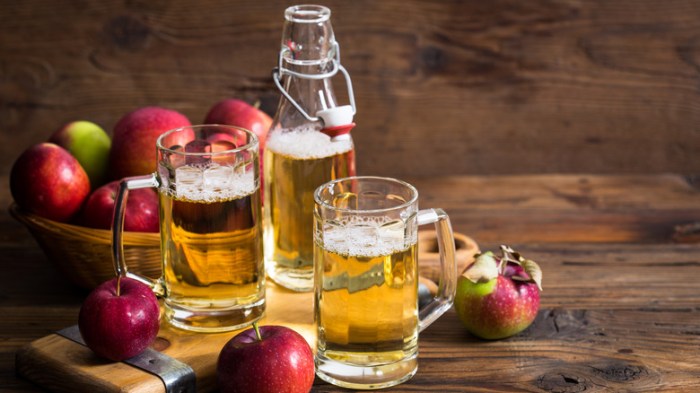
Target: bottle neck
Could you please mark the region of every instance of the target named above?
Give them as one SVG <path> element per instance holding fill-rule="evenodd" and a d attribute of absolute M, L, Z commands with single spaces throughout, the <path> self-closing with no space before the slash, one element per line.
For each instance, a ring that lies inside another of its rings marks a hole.
<path fill-rule="evenodd" d="M 289 7 L 285 12 L 285 20 L 280 49 L 279 66 L 281 73 L 281 86 L 297 104 L 310 117 L 316 117 L 317 112 L 336 105 L 336 99 L 330 78 L 321 77 L 333 70 L 336 53 L 335 39 L 330 20 L 330 11 L 327 7 L 314 5 L 301 5 Z M 313 123 L 290 102 L 286 97 L 282 94 L 272 126 L 279 126 L 286 128 L 294 127 Z"/>
<path fill-rule="evenodd" d="M 282 86 L 303 110 L 312 117 L 318 112 L 329 107 L 337 106 L 336 98 L 330 78 L 313 79 L 286 74 L 282 78 Z M 284 128 L 295 127 L 312 123 L 285 97 L 281 95 L 274 122 Z M 318 64 L 301 66 L 292 64 L 285 64 L 285 67 L 291 71 L 311 76 L 324 74 L 331 70 L 330 62 L 318 62 Z"/>

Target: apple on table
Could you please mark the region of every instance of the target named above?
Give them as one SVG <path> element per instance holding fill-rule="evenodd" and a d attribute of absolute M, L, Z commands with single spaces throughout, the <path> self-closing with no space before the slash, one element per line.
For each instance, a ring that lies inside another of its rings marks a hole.
<path fill-rule="evenodd" d="M 306 393 L 310 391 L 315 377 L 314 355 L 306 340 L 298 332 L 284 326 L 270 325 L 258 327 L 256 322 L 252 327 L 238 334 L 228 341 L 220 352 L 217 364 L 217 382 L 221 393 Z"/>
<path fill-rule="evenodd" d="M 538 264 L 525 258 L 507 246 L 501 246 L 502 254 L 499 258 L 490 251 L 476 256 L 475 262 L 467 268 L 459 279 L 454 305 L 457 313 L 466 329 L 475 336 L 485 339 L 501 339 L 517 334 L 531 325 L 539 311 L 542 272 Z"/>
<path fill-rule="evenodd" d="M 153 343 L 159 330 L 159 304 L 150 287 L 136 280 L 125 277 L 118 277 L 103 283 L 94 289 L 83 302 L 79 315 L 79 329 L 82 337 L 88 347 L 99 356 L 114 361 L 119 361 L 133 357 L 141 353 Z"/>

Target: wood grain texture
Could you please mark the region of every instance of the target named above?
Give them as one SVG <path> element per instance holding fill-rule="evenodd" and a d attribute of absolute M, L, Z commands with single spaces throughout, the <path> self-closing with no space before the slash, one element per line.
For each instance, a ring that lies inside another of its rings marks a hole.
<path fill-rule="evenodd" d="M 647 242 L 663 243 L 672 241 L 683 227 L 700 221 L 698 206 L 699 189 L 680 176 L 668 175 L 649 176 L 639 175 L 531 175 L 527 176 L 465 176 L 443 177 L 439 180 L 424 178 L 409 179 L 419 191 L 421 208 L 440 207 L 447 211 L 459 232 L 468 234 L 480 244 L 497 243 L 529 243 L 533 242 L 564 243 L 576 242 L 625 243 Z"/>
<path fill-rule="evenodd" d="M 19 350 L 16 357 L 15 365 L 17 373 L 23 377 L 36 383 L 43 387 L 56 392 L 119 392 L 142 393 L 165 392 L 164 385 L 158 377 L 142 372 L 124 363 L 114 363 L 95 359 L 94 355 L 85 346 L 75 343 L 60 336 L 53 334 L 35 341 Z"/>
<path fill-rule="evenodd" d="M 521 334 L 505 340 L 481 341 L 465 332 L 453 309 L 420 334 L 419 372 L 410 381 L 387 392 L 604 392 L 617 391 L 652 392 L 700 392 L 700 360 L 696 354 L 700 346 L 700 249 L 697 243 L 673 243 L 673 228 L 696 218 L 700 207 L 700 192 L 692 179 L 669 175 L 646 176 L 542 175 L 538 176 L 465 176 L 437 177 L 416 181 L 423 207 L 444 207 L 451 216 L 454 228 L 478 239 L 481 250 L 492 250 L 502 243 L 510 244 L 527 257 L 539 261 L 544 273 L 541 309 L 534 324 Z M 65 283 L 46 259 L 26 231 L 7 214 L 0 214 L 0 316 L 0 389 L 4 392 L 37 392 L 41 389 L 15 375 L 15 352 L 28 343 L 74 323 L 85 293 Z M 311 392 L 338 392 L 343 391 L 317 380 Z M 588 226 L 572 225 L 570 220 L 577 217 Z M 8 200 L 7 189 L 0 189 L 0 200 Z M 502 218 L 488 222 L 494 215 Z"/>
<path fill-rule="evenodd" d="M 324 3 L 333 9 L 333 24 L 343 52 L 342 62 L 352 74 L 358 106 L 356 137 L 359 173 L 404 177 L 440 174 L 581 173 L 698 173 L 700 165 L 696 152 L 700 149 L 700 0 L 593 0 L 401 1 L 329 1 Z M 260 102 L 266 111 L 274 112 L 278 98 L 269 73 L 276 63 L 284 9 L 290 1 L 157 0 L 75 1 L 30 0 L 0 3 L 0 156 L 0 168 L 4 173 L 21 150 L 44 139 L 67 120 L 90 119 L 110 130 L 122 115 L 142 105 L 161 105 L 181 111 L 195 123 L 202 122 L 207 109 L 219 99 L 232 96 Z"/>
<path fill-rule="evenodd" d="M 463 331 L 455 313 L 451 311 L 420 336 L 420 371 L 411 381 L 390 391 L 547 391 L 551 392 L 631 390 L 636 391 L 693 391 L 700 388 L 700 366 L 695 355 L 700 341 L 700 294 L 695 281 L 700 273 L 700 249 L 686 245 L 628 245 L 602 245 L 556 246 L 520 246 L 520 251 L 539 262 L 546 273 L 541 310 L 533 326 L 521 334 L 506 340 L 484 341 L 473 338 Z M 88 350 L 75 345 L 73 350 L 65 352 L 65 357 L 93 364 L 86 372 L 95 375 L 115 373 L 111 379 L 114 385 L 100 385 L 101 391 L 109 391 L 129 380 L 143 382 L 141 372 L 118 365 L 95 365 Z M 201 356 L 216 339 L 191 336 L 180 348 L 165 348 L 164 353 L 188 353 L 187 361 L 206 376 L 211 374 L 200 368 L 208 362 Z M 313 392 L 329 392 L 340 390 L 317 380 Z M 213 383 L 209 376 L 200 379 L 202 391 L 210 391 Z M 49 347 L 65 349 L 65 343 L 51 342 Z M 167 329 L 160 335 L 166 338 L 176 333 Z M 229 336 L 218 335 L 221 346 Z M 54 376 L 56 384 L 65 383 L 65 379 Z M 46 353 L 45 342 L 39 353 Z M 279 298 L 273 304 L 283 306 Z M 294 325 L 297 330 L 304 326 Z"/>

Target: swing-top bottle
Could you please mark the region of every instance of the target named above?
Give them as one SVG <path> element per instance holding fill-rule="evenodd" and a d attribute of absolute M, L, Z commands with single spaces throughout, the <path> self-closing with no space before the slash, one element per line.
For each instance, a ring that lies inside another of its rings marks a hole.
<path fill-rule="evenodd" d="M 330 21 L 330 10 L 323 6 L 303 5 L 290 7 L 285 12 L 285 21 L 278 64 L 273 73 L 273 78 L 282 94 L 267 140 L 264 156 L 265 263 L 268 276 L 278 284 L 296 291 L 311 291 L 313 287 L 313 222 L 314 192 L 317 187 L 330 180 L 355 175 L 354 148 L 349 132 L 355 108 L 351 82 L 348 73 L 340 64 L 340 54 Z M 351 105 L 337 105 L 331 79 L 339 72 L 344 75 Z"/>

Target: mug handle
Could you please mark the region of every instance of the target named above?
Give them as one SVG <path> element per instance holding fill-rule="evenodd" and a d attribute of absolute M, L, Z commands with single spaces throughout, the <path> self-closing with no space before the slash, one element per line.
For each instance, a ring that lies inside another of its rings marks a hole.
<path fill-rule="evenodd" d="M 115 272 L 118 276 L 132 278 L 149 286 L 157 295 L 162 296 L 164 291 L 159 281 L 144 276 L 129 272 L 126 264 L 126 260 L 124 256 L 123 239 L 123 228 L 126 205 L 129 190 L 148 188 L 157 188 L 159 183 L 155 174 L 131 177 L 120 180 L 118 192 L 115 198 L 115 204 L 112 228 L 112 253 Z"/>
<path fill-rule="evenodd" d="M 434 223 L 436 229 L 440 258 L 440 275 L 438 285 L 438 290 L 436 296 L 426 305 L 419 311 L 419 332 L 422 331 L 430 325 L 449 309 L 453 304 L 457 283 L 457 273 L 456 254 L 453 233 L 450 221 L 448 215 L 441 209 L 430 209 L 420 210 L 417 215 L 417 222 L 419 226 Z"/>

